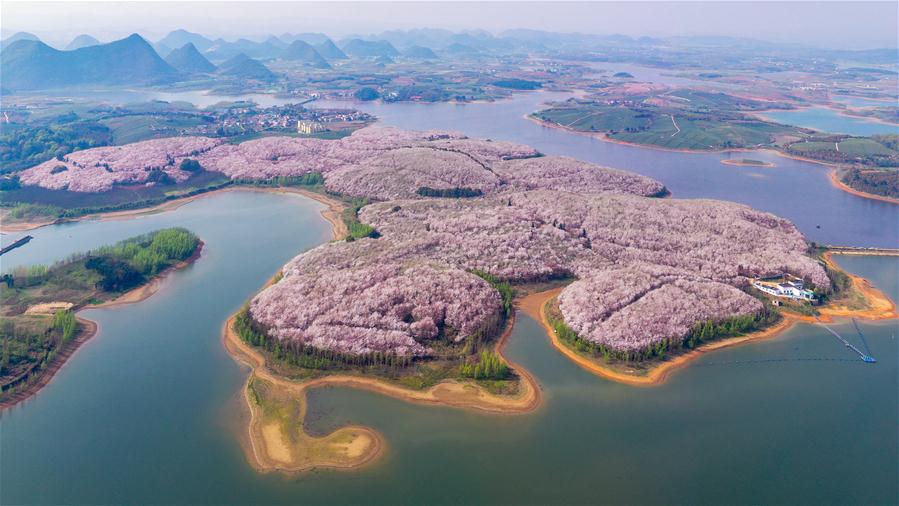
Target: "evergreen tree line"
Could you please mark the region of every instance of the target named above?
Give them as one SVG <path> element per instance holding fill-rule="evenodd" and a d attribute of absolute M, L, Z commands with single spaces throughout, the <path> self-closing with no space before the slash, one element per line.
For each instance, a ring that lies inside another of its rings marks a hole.
<path fill-rule="evenodd" d="M 63 344 L 70 342 L 75 335 L 78 328 L 78 323 L 74 313 L 70 310 L 66 310 L 64 311 L 57 311 L 54 316 L 53 324 L 53 328 L 60 332 L 62 336 L 62 340 Z"/>
<path fill-rule="evenodd" d="M 513 308 L 513 303 L 515 291 L 511 284 L 501 280 L 495 276 L 485 271 L 477 269 L 470 271 L 488 282 L 492 287 L 498 291 L 501 297 L 504 317 L 508 318 L 512 314 Z"/>
<path fill-rule="evenodd" d="M 373 238 L 381 237 L 379 233 L 373 226 L 359 222 L 358 215 L 359 210 L 370 203 L 369 198 L 358 198 L 353 200 L 346 208 L 343 213 L 342 218 L 348 229 L 348 235 L 345 241 L 350 242 L 355 240 L 368 237 Z"/>
<path fill-rule="evenodd" d="M 508 378 L 511 371 L 509 367 L 497 353 L 487 350 L 483 350 L 477 360 L 473 362 L 467 361 L 460 365 L 460 373 L 462 377 L 477 379 L 491 379 L 495 380 Z"/>
<path fill-rule="evenodd" d="M 475 189 L 464 187 L 458 187 L 446 189 L 436 189 L 428 187 L 419 187 L 416 194 L 427 197 L 452 198 L 470 198 L 482 196 L 483 192 L 479 189 Z"/>
<path fill-rule="evenodd" d="M 195 196 L 217 190 L 234 185 L 241 185 L 273 187 L 310 186 L 320 186 L 325 181 L 321 173 L 315 172 L 299 176 L 283 176 L 275 178 L 262 180 L 258 179 L 243 179 L 227 180 L 204 187 L 181 193 L 174 193 L 158 197 L 108 205 L 65 208 L 49 205 L 41 205 L 21 202 L 5 201 L 0 203 L 0 207 L 11 208 L 10 215 L 16 218 L 21 218 L 29 215 L 52 216 L 59 218 L 73 218 L 85 215 L 136 209 L 155 206 L 168 201 Z M 13 190 L 19 186 L 17 178 L 0 178 L 4 185 L 3 189 Z"/>
<path fill-rule="evenodd" d="M 169 228 L 122 241 L 112 246 L 103 247 L 88 254 L 85 267 L 100 274 L 102 278 L 98 283 L 98 287 L 106 291 L 124 291 L 143 282 L 147 277 L 151 277 L 168 267 L 191 256 L 199 245 L 199 238 L 188 230 L 181 228 Z"/>
<path fill-rule="evenodd" d="M 605 362 L 616 361 L 638 362 L 663 357 L 670 351 L 695 348 L 704 343 L 719 339 L 737 336 L 760 329 L 776 322 L 780 315 L 766 306 L 764 310 L 754 315 L 742 315 L 718 321 L 712 320 L 697 322 L 684 337 L 662 340 L 641 350 L 629 351 L 615 350 L 582 338 L 557 315 L 548 314 L 548 319 L 558 338 L 576 351 L 602 357 Z"/>
<path fill-rule="evenodd" d="M 270 337 L 264 328 L 253 320 L 249 312 L 249 307 L 245 306 L 235 317 L 233 328 L 241 339 L 251 345 L 262 348 L 271 353 L 278 360 L 291 365 L 304 368 L 324 370 L 342 368 L 377 366 L 395 368 L 407 367 L 413 363 L 413 358 L 408 356 L 400 356 L 393 353 L 381 352 L 375 352 L 363 355 L 343 353 L 331 350 L 324 350 L 305 345 L 297 341 L 284 341 Z"/>

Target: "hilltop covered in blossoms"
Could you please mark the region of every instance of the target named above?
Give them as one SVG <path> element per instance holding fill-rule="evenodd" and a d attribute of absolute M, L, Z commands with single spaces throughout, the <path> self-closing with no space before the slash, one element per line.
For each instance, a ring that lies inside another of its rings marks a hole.
<path fill-rule="evenodd" d="M 327 327 L 329 349 L 379 351 L 428 355 L 427 335 L 414 330 L 413 326 L 448 328 L 460 340 L 492 326 L 499 307 L 484 300 L 484 285 L 468 272 L 477 269 L 514 283 L 573 276 L 579 279 L 562 291 L 559 303 L 565 320 L 586 340 L 620 351 L 637 351 L 660 342 L 681 339 L 696 322 L 759 313 L 763 304 L 740 290 L 749 277 L 790 271 L 820 286 L 830 286 L 822 267 L 804 253 L 808 245 L 790 222 L 741 205 L 709 200 L 686 201 L 604 193 L 583 195 L 551 190 L 537 190 L 473 199 L 397 200 L 366 206 L 359 219 L 378 228 L 381 238 L 328 244 L 298 256 L 284 268 L 284 278 L 253 300 L 250 314 L 277 336 L 311 340 L 321 326 Z M 456 279 L 451 288 L 407 267 L 426 265 Z M 378 285 L 380 271 L 411 291 L 401 293 Z M 458 305 L 469 307 L 463 324 L 442 316 L 459 312 Z M 404 308 L 405 317 L 393 316 L 398 307 Z M 423 306 L 430 317 L 420 324 Z M 432 311 L 452 305 L 454 312 Z M 362 348 L 348 348 L 348 343 L 357 343 Z M 390 326 L 383 330 L 375 322 Z M 370 348 L 373 343 L 388 347 Z"/>
<path fill-rule="evenodd" d="M 186 181 L 192 174 L 180 169 L 180 162 L 186 158 L 200 156 L 221 143 L 219 140 L 202 137 L 178 137 L 149 140 L 121 146 L 100 147 L 74 152 L 64 156 L 62 160 L 53 159 L 19 173 L 21 184 L 41 186 L 48 189 L 81 192 L 102 192 L 111 190 L 114 185 L 123 185 L 147 183 L 156 174 L 162 173 L 178 182 Z"/>
<path fill-rule="evenodd" d="M 514 143 L 473 139 L 452 132 L 411 132 L 393 128 L 367 127 L 339 140 L 285 137 L 268 137 L 232 144 L 204 137 L 181 137 L 151 140 L 122 146 L 89 149 L 66 155 L 63 160 L 52 160 L 21 172 L 22 184 L 80 192 L 102 192 L 111 190 L 117 185 L 158 184 L 161 174 L 176 182 L 184 182 L 191 174 L 179 169 L 184 158 L 195 158 L 205 170 L 220 172 L 234 179 L 264 180 L 284 176 L 299 176 L 313 172 L 324 174 L 326 189 L 343 194 L 380 200 L 400 198 L 420 198 L 419 189 L 442 190 L 462 189 L 487 194 L 519 189 L 549 188 L 583 192 L 609 191 L 650 196 L 661 193 L 665 187 L 652 179 L 563 157 L 543 157 L 533 148 Z"/>
<path fill-rule="evenodd" d="M 650 178 L 561 156 L 542 156 L 530 147 L 512 143 L 473 139 L 450 132 L 412 132 L 389 128 L 368 127 L 340 140 L 268 137 L 231 145 L 207 138 L 179 138 L 148 141 L 120 147 L 85 150 L 23 172 L 22 183 L 72 191 L 106 191 L 118 184 L 153 184 L 161 173 L 178 182 L 190 177 L 179 165 L 184 158 L 196 158 L 205 170 L 217 171 L 235 179 L 261 179 L 321 172 L 327 190 L 347 196 L 367 197 L 377 202 L 360 209 L 359 220 L 376 228 L 381 237 L 327 244 L 296 257 L 283 270 L 283 278 L 251 301 L 250 314 L 274 339 L 352 355 L 383 353 L 419 357 L 433 354 L 435 339 L 458 342 L 494 333 L 501 320 L 502 303 L 496 289 L 471 271 L 479 270 L 511 283 L 576 278 L 558 297 L 563 318 L 582 338 L 610 350 L 630 353 L 682 339 L 697 322 L 759 313 L 763 304 L 743 291 L 749 277 L 789 272 L 827 289 L 830 283 L 822 267 L 806 254 L 806 240 L 790 222 L 745 206 L 717 201 L 646 198 L 666 194 L 665 186 Z M 436 198 L 434 194 L 469 198 Z"/>

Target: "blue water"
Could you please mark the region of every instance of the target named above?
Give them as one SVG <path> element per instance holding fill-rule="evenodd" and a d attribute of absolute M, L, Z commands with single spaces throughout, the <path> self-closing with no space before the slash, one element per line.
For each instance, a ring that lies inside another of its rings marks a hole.
<path fill-rule="evenodd" d="M 868 136 L 878 134 L 899 134 L 899 125 L 893 125 L 880 122 L 870 119 L 855 117 L 842 114 L 838 111 L 824 107 L 814 107 L 803 109 L 765 112 L 762 116 L 779 123 L 813 129 L 826 133 L 838 133 L 859 136 Z"/>
<path fill-rule="evenodd" d="M 79 350 L 40 394 L 0 416 L 0 504 L 719 504 L 889 504 L 897 498 L 897 427 L 899 423 L 896 321 L 859 322 L 878 364 L 864 364 L 819 326 L 801 324 L 773 339 L 707 354 L 657 388 L 636 388 L 607 381 L 584 371 L 553 349 L 539 323 L 520 314 L 508 345 L 509 356 L 532 371 L 545 391 L 545 404 L 535 413 L 517 416 L 489 416 L 451 408 L 421 406 L 367 392 L 338 388 L 311 391 L 308 428 L 319 433 L 350 422 L 371 426 L 385 435 L 389 448 L 380 463 L 354 472 L 319 471 L 296 476 L 257 473 L 248 463 L 239 441 L 246 429 L 238 409 L 245 373 L 222 348 L 222 322 L 295 253 L 325 241 L 330 229 L 319 215 L 321 205 L 299 197 L 243 192 L 217 194 L 151 218 L 115 222 L 91 221 L 39 229 L 30 254 L 11 257 L 10 264 L 60 259 L 69 253 L 163 226 L 186 225 L 207 243 L 198 262 L 172 275 L 157 294 L 141 303 L 82 312 L 100 324 L 100 333 Z M 892 257 L 841 257 L 839 262 L 899 298 L 899 259 Z M 832 327 L 855 341 L 852 324 L 842 320 Z"/>
<path fill-rule="evenodd" d="M 491 103 L 463 104 L 441 103 L 432 104 L 320 101 L 313 103 L 320 107 L 351 105 L 377 116 L 382 124 L 417 130 L 439 129 L 460 131 L 470 136 L 514 141 L 532 146 L 547 154 L 565 155 L 650 176 L 664 183 L 676 198 L 711 198 L 739 202 L 790 219 L 811 240 L 822 244 L 886 247 L 899 247 L 899 206 L 850 194 L 833 186 L 829 178 L 830 167 L 786 158 L 769 151 L 710 153 L 672 152 L 613 143 L 540 125 L 525 119 L 526 115 L 542 107 L 543 102 L 562 100 L 570 95 L 562 93 L 540 92 L 516 94 L 512 99 Z M 748 158 L 774 163 L 776 168 L 742 167 L 722 164 L 721 160 Z"/>

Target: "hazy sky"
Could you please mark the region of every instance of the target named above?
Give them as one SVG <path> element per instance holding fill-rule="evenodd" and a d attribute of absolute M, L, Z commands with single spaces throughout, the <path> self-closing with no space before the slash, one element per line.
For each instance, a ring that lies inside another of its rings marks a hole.
<path fill-rule="evenodd" d="M 583 33 L 663 36 L 670 35 L 732 35 L 834 48 L 896 47 L 899 34 L 899 2 L 752 2 L 730 1 L 703 2 L 513 2 L 272 2 L 27 2 L 2 0 L 0 15 L 4 37 L 16 31 L 31 31 L 51 43 L 62 43 L 81 33 L 89 33 L 105 41 L 137 32 L 155 41 L 172 29 L 181 28 L 231 40 L 244 36 L 253 37 L 287 32 L 320 31 L 337 38 L 352 33 L 364 34 L 399 28 L 485 29 L 494 33 L 513 28 L 524 28 Z"/>

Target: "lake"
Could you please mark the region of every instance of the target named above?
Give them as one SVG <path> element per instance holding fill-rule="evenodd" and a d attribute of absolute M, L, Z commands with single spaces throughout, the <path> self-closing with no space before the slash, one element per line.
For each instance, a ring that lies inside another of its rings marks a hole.
<path fill-rule="evenodd" d="M 586 373 L 554 350 L 539 323 L 521 314 L 510 339 L 507 353 L 534 373 L 545 390 L 545 405 L 535 413 L 517 416 L 490 416 L 454 409 L 413 405 L 367 392 L 338 388 L 315 390 L 310 393 L 310 429 L 321 433 L 348 422 L 367 424 L 384 433 L 389 447 L 382 462 L 355 472 L 320 471 L 292 477 L 258 473 L 248 464 L 238 441 L 240 393 L 246 374 L 222 348 L 221 324 L 285 262 L 299 252 L 328 240 L 330 228 L 319 215 L 322 205 L 299 196 L 234 191 L 203 198 L 169 212 L 123 221 L 85 221 L 34 230 L 32 243 L 3 258 L 4 268 L 36 261 L 46 262 L 157 228 L 178 225 L 194 230 L 207 244 L 198 262 L 172 275 L 156 295 L 138 304 L 86 311 L 82 315 L 100 322 L 100 330 L 37 396 L 0 416 L 0 504 L 64 504 L 162 503 L 173 504 L 526 503 L 778 503 L 807 504 L 892 503 L 897 495 L 897 321 L 858 323 L 878 363 L 866 365 L 819 326 L 800 324 L 777 338 L 707 354 L 659 388 L 631 388 Z M 844 266 L 899 298 L 899 260 L 895 257 L 837 257 Z M 852 324 L 845 320 L 832 326 L 858 344 Z"/>
<path fill-rule="evenodd" d="M 850 107 L 857 108 L 895 107 L 899 106 L 895 100 L 885 99 L 887 100 L 874 99 L 856 96 L 840 95 L 831 95 L 830 99 L 835 102 L 844 104 Z"/>
<path fill-rule="evenodd" d="M 899 126 L 881 122 L 876 120 L 846 115 L 837 110 L 825 107 L 811 107 L 802 109 L 764 112 L 761 116 L 772 121 L 784 124 L 814 129 L 826 133 L 838 133 L 859 136 L 868 136 L 878 134 L 899 134 Z"/>
<path fill-rule="evenodd" d="M 565 155 L 650 176 L 664 183 L 676 198 L 712 198 L 739 202 L 790 219 L 810 240 L 824 244 L 899 248 L 899 207 L 891 203 L 869 199 L 850 194 L 832 185 L 829 178 L 830 167 L 782 157 L 771 151 L 707 153 L 674 152 L 608 142 L 592 137 L 543 126 L 526 119 L 527 115 L 543 107 L 546 102 L 566 100 L 572 94 L 557 92 L 516 93 L 511 99 L 488 103 L 397 103 L 334 101 L 315 101 L 310 107 L 354 107 L 377 116 L 382 124 L 417 130 L 439 129 L 461 131 L 469 136 L 514 141 L 532 146 L 547 154 Z M 271 95 L 248 95 L 225 97 L 202 91 L 163 92 L 154 90 L 98 90 L 91 92 L 93 99 L 121 103 L 154 99 L 191 102 L 197 105 L 207 105 L 223 100 L 254 99 L 264 105 L 287 102 Z M 748 157 L 776 164 L 773 168 L 726 165 L 720 161 Z M 641 67 L 649 79 L 662 79 L 663 71 Z"/>
<path fill-rule="evenodd" d="M 829 179 L 830 168 L 823 165 L 785 158 L 771 151 L 708 153 L 673 152 L 607 142 L 591 136 L 575 134 L 528 121 L 525 116 L 538 109 L 546 102 L 566 99 L 570 94 L 551 92 L 518 93 L 511 99 L 489 103 L 462 104 L 446 103 L 402 103 L 315 101 L 313 107 L 355 107 L 378 117 L 380 123 L 415 130 L 439 129 L 461 131 L 469 136 L 514 141 L 532 146 L 547 154 L 565 155 L 650 176 L 664 183 L 676 198 L 712 198 L 738 202 L 788 218 L 811 240 L 824 244 L 887 247 L 899 247 L 899 206 L 852 195 L 833 186 Z M 722 165 L 722 160 L 748 157 L 776 164 L 773 168 Z"/>

